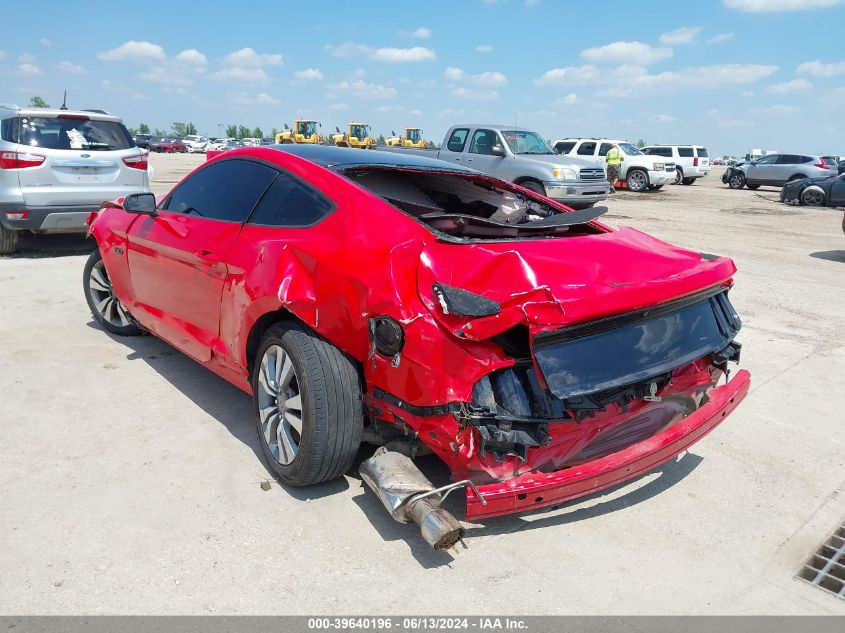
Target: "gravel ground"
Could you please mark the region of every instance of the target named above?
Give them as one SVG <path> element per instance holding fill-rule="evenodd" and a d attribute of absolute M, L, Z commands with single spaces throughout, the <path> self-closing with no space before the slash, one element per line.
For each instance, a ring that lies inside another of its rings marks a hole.
<path fill-rule="evenodd" d="M 778 203 L 776 189 L 732 191 L 720 185 L 718 170 L 694 186 L 673 186 L 641 196 L 622 191 L 609 200 L 609 223 L 633 226 L 679 245 L 733 257 L 739 269 L 731 299 L 743 319 L 743 365 L 753 373 L 753 387 L 743 406 L 681 459 L 631 483 L 561 508 L 470 524 L 464 546 L 447 554 L 430 552 L 412 527 L 394 524 L 354 472 L 339 481 L 305 490 L 260 485 L 270 479 L 260 460 L 250 399 L 156 338 L 112 338 L 93 324 L 81 292 L 81 270 L 92 245 L 79 237 L 54 236 L 25 239 L 19 256 L 0 259 L 0 372 L 2 440 L 0 444 L 0 613 L 14 614 L 292 614 L 377 613 L 652 614 L 845 614 L 845 602 L 793 578 L 804 560 L 845 518 L 845 413 L 843 325 L 845 321 L 845 245 L 841 211 L 788 207 Z M 203 159 L 199 156 L 153 155 L 157 192 L 163 192 Z M 445 470 L 429 457 L 421 466 L 434 479 L 443 480 Z M 461 516 L 459 495 L 452 495 L 449 506 Z"/>

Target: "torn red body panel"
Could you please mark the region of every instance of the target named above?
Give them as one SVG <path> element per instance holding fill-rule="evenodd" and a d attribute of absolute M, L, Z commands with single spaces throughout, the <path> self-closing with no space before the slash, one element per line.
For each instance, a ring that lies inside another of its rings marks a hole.
<path fill-rule="evenodd" d="M 437 161 L 400 154 L 295 145 L 232 150 L 213 157 L 174 190 L 211 165 L 245 161 L 299 180 L 321 196 L 329 211 L 312 223 L 281 219 L 272 225 L 254 220 L 262 193 L 243 218 L 228 220 L 167 208 L 173 194 L 163 197 L 155 215 L 126 213 L 118 203 L 104 207 L 90 223 L 117 297 L 143 327 L 164 339 L 248 393 L 257 340 L 270 323 L 295 318 L 357 361 L 360 368 L 368 424 L 386 439 L 427 446 L 448 465 L 455 480 L 472 479 L 488 502 L 483 507 L 473 493 L 468 498 L 468 517 L 480 518 L 559 503 L 629 479 L 677 455 L 715 427 L 746 395 L 749 377 L 745 371 L 718 387 L 741 348 L 734 340 L 741 325 L 727 298 L 735 269 L 733 261 L 675 247 L 631 228 L 612 229 L 597 220 L 601 210 L 573 211 L 520 187 Z M 374 327 L 385 320 L 401 331 L 401 351 L 384 352 L 374 341 Z"/>

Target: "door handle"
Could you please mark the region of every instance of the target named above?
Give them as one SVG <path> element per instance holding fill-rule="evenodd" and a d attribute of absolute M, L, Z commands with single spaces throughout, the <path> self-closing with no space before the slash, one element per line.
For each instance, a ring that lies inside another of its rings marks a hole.
<path fill-rule="evenodd" d="M 466 160 L 466 162 L 472 162 L 473 160 L 472 158 L 468 158 L 464 160 Z"/>
<path fill-rule="evenodd" d="M 221 259 L 219 255 L 207 249 L 202 249 L 194 252 L 195 258 L 201 263 L 208 265 L 212 265 L 220 263 Z"/>

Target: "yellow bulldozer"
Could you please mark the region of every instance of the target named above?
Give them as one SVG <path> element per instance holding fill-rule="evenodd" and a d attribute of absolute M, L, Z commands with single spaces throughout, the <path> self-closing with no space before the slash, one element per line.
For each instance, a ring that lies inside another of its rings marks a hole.
<path fill-rule="evenodd" d="M 317 131 L 321 126 L 321 122 L 314 120 L 295 120 L 291 130 L 286 123 L 283 130 L 276 135 L 275 140 L 276 144 L 291 144 L 295 143 L 318 144 L 326 142 L 326 138 Z"/>
<path fill-rule="evenodd" d="M 347 147 L 367 149 L 372 149 L 376 144 L 376 139 L 372 137 L 370 126 L 364 123 L 356 122 L 350 122 L 345 133 L 336 126 L 336 133 L 330 135 L 329 140 L 331 144 L 341 147 Z"/>
<path fill-rule="evenodd" d="M 395 135 L 395 132 L 391 132 L 391 137 L 386 139 L 386 146 L 398 146 L 412 148 L 427 148 L 429 143 L 422 138 L 423 131 L 419 128 L 405 128 L 402 136 Z"/>

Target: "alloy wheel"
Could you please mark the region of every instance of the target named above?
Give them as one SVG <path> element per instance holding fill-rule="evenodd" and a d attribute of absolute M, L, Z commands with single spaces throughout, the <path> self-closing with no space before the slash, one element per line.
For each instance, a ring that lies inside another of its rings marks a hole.
<path fill-rule="evenodd" d="M 257 395 L 259 416 L 263 438 L 273 458 L 282 465 L 291 465 L 299 450 L 302 430 L 302 405 L 299 380 L 291 358 L 279 345 L 271 345 L 265 351 L 260 364 Z"/>
<path fill-rule="evenodd" d="M 89 277 L 89 291 L 93 304 L 101 317 L 110 324 L 116 327 L 123 327 L 131 325 L 132 321 L 127 310 L 120 302 L 115 295 L 109 278 L 102 260 L 98 260 L 91 269 Z"/>
<path fill-rule="evenodd" d="M 639 171 L 635 171 L 629 175 L 628 180 L 628 185 L 631 190 L 637 192 L 644 190 L 648 184 L 647 178 L 645 174 Z"/>
<path fill-rule="evenodd" d="M 805 205 L 810 206 L 823 206 L 825 201 L 825 196 L 822 190 L 815 188 L 809 188 L 803 194 L 803 200 Z"/>
<path fill-rule="evenodd" d="M 737 188 L 737 189 L 742 187 L 744 183 L 744 176 L 737 174 L 732 176 L 731 177 L 729 183 L 732 188 Z"/>

